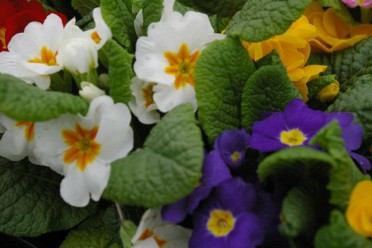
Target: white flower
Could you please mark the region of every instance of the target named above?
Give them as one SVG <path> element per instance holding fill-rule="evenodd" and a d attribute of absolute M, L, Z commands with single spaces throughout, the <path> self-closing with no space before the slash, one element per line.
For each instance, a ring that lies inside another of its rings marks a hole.
<path fill-rule="evenodd" d="M 136 61 L 134 65 L 134 69 L 137 76 L 142 80 L 149 82 L 153 82 L 172 87 L 172 90 L 163 88 L 157 92 L 161 93 L 169 92 L 166 98 L 154 96 L 155 101 L 161 111 L 168 111 L 178 105 L 187 102 L 191 102 L 196 105 L 195 93 L 194 68 L 196 62 L 203 48 L 212 41 L 224 38 L 224 35 L 215 33 L 207 15 L 200 13 L 189 11 L 183 16 L 177 12 L 173 12 L 167 16 L 164 20 L 150 25 L 148 31 L 148 36 L 139 38 L 136 45 Z"/>
<path fill-rule="evenodd" d="M 105 91 L 102 90 L 93 84 L 88 82 L 83 81 L 83 82 L 80 83 L 82 89 L 80 90 L 79 91 L 79 95 L 84 99 L 87 101 L 91 102 L 94 99 L 99 96 L 105 95 Z"/>
<path fill-rule="evenodd" d="M 47 75 L 57 72 L 62 69 L 62 66 L 58 64 L 56 58 L 59 46 L 62 44 L 63 34 L 64 27 L 61 18 L 54 14 L 50 14 L 45 20 L 43 24 L 38 22 L 32 22 L 27 25 L 23 33 L 19 33 L 13 36 L 8 45 L 8 52 L 4 52 L 0 53 L 0 72 L 7 73 L 25 80 L 25 82 L 30 83 L 34 82 L 37 86 L 43 89 L 49 88 L 50 83 L 50 79 Z"/>
<path fill-rule="evenodd" d="M 0 132 L 4 133 L 0 141 L 0 156 L 8 159 L 13 161 L 17 161 L 21 160 L 27 156 L 32 163 L 36 164 L 40 164 L 38 160 L 34 157 L 34 146 L 35 148 L 34 139 L 34 122 L 16 121 L 0 113 Z"/>
<path fill-rule="evenodd" d="M 72 206 L 82 207 L 88 205 L 90 197 L 94 200 L 98 201 L 108 182 L 111 170 L 110 163 L 118 159 L 125 157 L 133 147 L 133 132 L 130 126 L 131 115 L 128 108 L 124 104 L 120 103 L 114 104 L 113 100 L 107 96 L 101 96 L 94 99 L 90 104 L 89 110 L 86 116 L 79 115 L 65 114 L 56 119 L 50 121 L 39 123 L 35 126 L 35 152 L 42 163 L 65 176 L 61 183 L 60 192 L 63 199 Z"/>
<path fill-rule="evenodd" d="M 145 212 L 142 218 L 136 233 L 132 239 L 132 243 L 134 246 L 134 248 L 154 248 L 158 247 L 165 248 L 179 248 L 188 247 L 188 242 L 191 235 L 191 230 L 187 229 L 183 227 L 162 221 L 161 218 L 160 208 L 156 208 L 154 209 L 150 209 Z"/>
<path fill-rule="evenodd" d="M 102 16 L 101 9 L 96 7 L 93 11 L 93 17 L 95 24 L 95 28 L 85 31 L 89 37 L 93 40 L 96 45 L 97 50 L 101 48 L 111 37 L 112 39 L 112 33 L 110 29 L 105 22 Z"/>
<path fill-rule="evenodd" d="M 154 92 L 153 89 L 155 84 L 142 81 L 136 77 L 132 78 L 132 83 L 130 87 L 132 91 L 132 95 L 135 97 L 128 104 L 133 114 L 138 118 L 141 123 L 148 124 L 152 124 L 158 122 L 160 119 L 160 115 L 157 110 L 157 106 L 154 101 L 153 96 Z"/>
<path fill-rule="evenodd" d="M 65 41 L 63 45 L 59 49 L 57 59 L 58 63 L 63 65 L 65 69 L 69 71 L 74 74 L 82 73 L 86 73 L 95 68 L 98 67 L 98 55 L 96 47 L 92 40 L 84 37 L 75 37 L 77 38 L 72 38 Z"/>

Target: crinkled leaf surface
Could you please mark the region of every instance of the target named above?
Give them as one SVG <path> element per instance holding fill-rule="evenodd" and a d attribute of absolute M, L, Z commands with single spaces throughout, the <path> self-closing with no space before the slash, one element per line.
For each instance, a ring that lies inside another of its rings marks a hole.
<path fill-rule="evenodd" d="M 305 9 L 312 1 L 310 0 L 247 0 L 241 11 L 237 12 L 232 19 L 227 30 L 227 34 L 234 37 L 238 37 L 245 41 L 254 42 L 265 40 L 273 36 L 285 32 L 293 22 L 299 18 Z"/>
<path fill-rule="evenodd" d="M 227 17 L 231 17 L 238 11 L 242 8 L 247 0 L 192 0 L 193 4 L 199 8 L 200 8 L 202 12 L 212 14 L 218 14 L 218 16 Z"/>
<path fill-rule="evenodd" d="M 59 192 L 61 177 L 46 167 L 31 164 L 26 160 L 15 162 L 9 161 L 0 157 L 0 232 L 15 236 L 38 236 L 47 232 L 69 229 L 79 223 L 95 210 L 95 204 L 91 204 L 86 208 L 74 208 L 65 203 L 60 196 Z"/>
<path fill-rule="evenodd" d="M 203 51 L 198 60 L 195 67 L 196 94 L 198 103 L 198 107 L 199 119 L 206 134 L 211 142 L 224 130 L 237 129 L 241 128 L 241 114 L 240 106 L 242 90 L 248 78 L 252 75 L 255 70 L 255 66 L 249 57 L 247 51 L 243 48 L 238 40 L 227 38 L 226 39 L 213 42 Z"/>
<path fill-rule="evenodd" d="M 142 4 L 143 16 L 143 26 L 144 36 L 145 34 L 146 36 L 148 27 L 152 22 L 156 22 L 160 21 L 163 8 L 163 0 L 144 0 Z"/>
<path fill-rule="evenodd" d="M 131 80 L 134 74 L 132 67 L 132 61 L 134 57 L 132 54 L 130 54 L 121 46 L 114 40 L 109 40 L 106 44 L 104 48 L 107 52 L 109 67 L 108 74 L 109 72 L 109 79 L 108 83 L 109 87 L 109 93 L 116 103 L 117 102 L 128 103 L 132 97 L 130 88 Z"/>
<path fill-rule="evenodd" d="M 112 32 L 114 38 L 122 45 L 129 50 L 132 50 L 135 46 L 134 47 L 136 36 L 134 26 L 134 16 L 132 13 L 132 0 L 101 0 L 101 9 L 103 18 L 108 26 L 109 26 Z"/>
<path fill-rule="evenodd" d="M 126 221 L 121 225 L 119 233 L 121 240 L 125 248 L 131 248 L 133 247 L 131 241 L 137 230 L 137 226 L 132 222 L 130 221 Z"/>
<path fill-rule="evenodd" d="M 94 8 L 99 7 L 100 3 L 100 0 L 72 0 L 71 3 L 72 7 L 77 10 L 78 10 L 81 15 L 86 15 L 90 13 Z"/>
<path fill-rule="evenodd" d="M 252 76 L 249 79 L 244 87 L 243 92 L 241 106 L 242 124 L 246 129 L 250 129 L 252 124 L 256 121 L 260 120 L 265 112 L 278 111 L 282 111 L 289 102 L 295 98 L 300 98 L 299 93 L 293 84 L 289 79 L 284 68 L 279 65 L 269 65 L 267 66 L 263 66 L 256 70 Z"/>
<path fill-rule="evenodd" d="M 33 121 L 43 121 L 55 118 L 65 113 L 75 114 L 80 113 L 85 114 L 88 109 L 88 105 L 82 98 L 66 93 L 45 91 L 25 83 L 21 80 L 10 75 L 4 74 L 0 74 L 0 112 L 16 120 Z"/>
<path fill-rule="evenodd" d="M 367 239 L 353 231 L 347 223 L 343 214 L 337 210 L 333 210 L 330 216 L 330 223 L 320 229 L 317 233 L 315 240 L 315 248 L 367 248 L 372 247 L 372 241 Z"/>
<path fill-rule="evenodd" d="M 203 155 L 203 144 L 201 138 L 201 133 L 196 124 L 193 111 L 191 104 L 185 104 L 177 107 L 166 115 L 151 131 L 145 142 L 144 147 L 132 153 L 127 157 L 118 161 L 113 164 L 110 179 L 107 187 L 104 193 L 104 197 L 122 204 L 133 205 L 137 205 L 147 207 L 155 207 L 176 201 L 190 192 L 197 185 L 201 175 L 201 170 Z"/>
<path fill-rule="evenodd" d="M 332 105 L 330 105 L 327 111 L 332 112 L 352 112 L 355 117 L 355 121 L 362 125 L 364 132 L 364 139 L 370 141 L 372 138 L 372 86 L 372 75 L 364 75 L 366 76 L 359 77 L 357 81 L 344 93 L 340 95 Z"/>

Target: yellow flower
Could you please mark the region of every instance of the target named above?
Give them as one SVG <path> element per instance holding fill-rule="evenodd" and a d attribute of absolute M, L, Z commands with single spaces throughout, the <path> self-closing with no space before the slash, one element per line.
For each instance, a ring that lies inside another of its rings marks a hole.
<path fill-rule="evenodd" d="M 340 87 L 339 88 L 339 83 L 336 79 L 335 82 L 332 83 L 326 86 L 318 92 L 316 97 L 322 102 L 327 102 L 332 100 L 338 95 Z"/>
<path fill-rule="evenodd" d="M 360 234 L 365 237 L 372 237 L 372 181 L 365 180 L 358 183 L 353 190 L 350 197 L 349 201 L 349 205 L 346 211 L 346 218 L 349 224 L 354 231 Z"/>
<path fill-rule="evenodd" d="M 336 51 L 342 50 L 346 48 L 354 45 L 367 37 L 372 34 L 372 25 L 363 25 L 354 27 L 338 16 L 333 8 L 329 8 L 325 10 L 316 2 L 314 2 L 305 10 L 304 15 L 308 18 L 309 22 L 315 26 L 317 31 L 316 37 L 315 37 L 310 40 L 310 44 L 313 51 L 318 52 L 326 52 L 330 53 Z"/>
<path fill-rule="evenodd" d="M 243 42 L 243 46 L 247 49 L 252 60 L 257 61 L 274 50 L 278 53 L 290 79 L 300 93 L 305 102 L 308 100 L 307 96 L 308 92 L 307 83 L 308 82 L 318 77 L 319 73 L 324 72 L 327 68 L 326 66 L 318 65 L 305 66 L 310 54 L 311 49 L 308 41 L 316 36 L 316 30 L 314 26 L 310 24 L 305 16 L 301 16 L 298 20 L 294 22 L 286 32 L 280 35 L 277 35 L 265 41 L 254 43 Z"/>

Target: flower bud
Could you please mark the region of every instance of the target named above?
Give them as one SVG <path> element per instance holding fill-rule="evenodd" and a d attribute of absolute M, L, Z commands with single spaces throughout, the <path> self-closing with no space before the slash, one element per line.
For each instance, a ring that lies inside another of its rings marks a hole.
<path fill-rule="evenodd" d="M 65 69 L 69 71 L 74 74 L 82 73 L 86 73 L 92 69 L 98 67 L 98 57 L 97 50 L 92 40 L 83 37 L 74 38 L 69 40 L 64 44 L 61 47 L 58 52 L 57 60 L 59 64 L 63 65 Z"/>
<path fill-rule="evenodd" d="M 81 86 L 82 90 L 79 90 L 79 94 L 81 97 L 89 102 L 93 100 L 95 98 L 99 96 L 105 95 L 105 92 L 91 83 L 83 81 L 82 83 L 81 81 Z"/>
<path fill-rule="evenodd" d="M 366 8 L 371 8 L 372 6 L 372 0 L 342 0 L 342 2 L 348 6 L 348 7 L 353 8 L 358 6 Z"/>
<path fill-rule="evenodd" d="M 322 102 L 327 102 L 332 100 L 338 95 L 339 91 L 339 83 L 336 79 L 334 82 L 326 86 L 318 92 L 316 97 Z"/>

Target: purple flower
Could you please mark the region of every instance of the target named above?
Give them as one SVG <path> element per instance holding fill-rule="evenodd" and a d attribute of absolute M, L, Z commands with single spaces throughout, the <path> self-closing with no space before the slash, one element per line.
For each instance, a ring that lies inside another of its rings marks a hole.
<path fill-rule="evenodd" d="M 244 183 L 240 178 L 233 178 L 222 183 L 215 188 L 210 195 L 194 213 L 193 218 L 193 222 L 194 226 L 192 235 L 189 243 L 189 247 L 209 248 L 225 248 L 229 247 L 240 248 L 246 248 L 255 247 L 264 241 L 264 229 L 260 219 L 253 211 L 257 202 L 257 197 L 255 189 L 253 185 Z"/>
<path fill-rule="evenodd" d="M 353 8 L 358 6 L 367 8 L 371 8 L 372 6 L 372 0 L 366 0 L 362 1 L 358 0 L 343 0 L 341 1 L 349 7 Z"/>
<path fill-rule="evenodd" d="M 221 156 L 227 165 L 232 168 L 236 168 L 240 166 L 244 160 L 246 150 L 249 144 L 249 136 L 247 132 L 243 129 L 239 130 L 230 130 L 224 131 L 221 135 L 217 137 L 215 141 L 214 148 L 220 152 Z"/>
<path fill-rule="evenodd" d="M 316 134 L 319 129 L 325 125 L 326 121 L 326 117 L 324 113 L 320 111 L 316 111 L 309 108 L 305 105 L 301 99 L 293 99 L 286 107 L 283 113 L 279 112 L 274 113 L 266 119 L 254 123 L 252 129 L 252 135 L 250 141 L 251 148 L 256 149 L 262 152 L 269 152 L 288 147 L 304 145 L 307 145 L 311 138 Z"/>
<path fill-rule="evenodd" d="M 210 193 L 215 186 L 226 180 L 231 178 L 230 172 L 227 166 L 221 157 L 218 151 L 212 151 L 208 154 L 207 154 L 204 160 L 202 171 L 202 177 L 199 185 L 191 194 L 184 198 L 170 205 L 163 206 L 161 211 L 163 220 L 168 221 L 174 223 L 178 223 L 182 221 L 188 214 L 192 214 L 202 200 L 206 198 Z"/>

